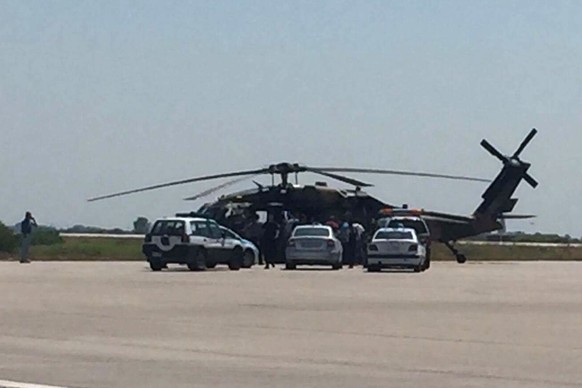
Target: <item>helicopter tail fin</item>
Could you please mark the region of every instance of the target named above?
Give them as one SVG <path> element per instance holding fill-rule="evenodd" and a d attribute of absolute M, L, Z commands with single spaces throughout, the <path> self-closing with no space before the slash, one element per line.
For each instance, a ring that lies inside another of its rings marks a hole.
<path fill-rule="evenodd" d="M 538 185 L 538 182 L 528 174 L 528 170 L 532 164 L 522 161 L 519 157 L 520 154 L 537 133 L 537 129 L 532 129 L 512 156 L 507 156 L 502 154 L 483 138 L 481 146 L 503 163 L 503 167 L 495 179 L 482 195 L 483 200 L 473 214 L 478 218 L 485 218 L 495 221 L 499 220 L 506 213 L 510 213 L 514 208 L 519 199 L 511 197 L 523 179 L 534 188 Z M 502 227 L 500 223 L 496 222 L 496 229 Z"/>

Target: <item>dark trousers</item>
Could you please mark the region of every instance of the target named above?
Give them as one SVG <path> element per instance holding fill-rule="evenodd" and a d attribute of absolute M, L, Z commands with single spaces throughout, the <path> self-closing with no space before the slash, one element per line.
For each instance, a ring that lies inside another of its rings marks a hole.
<path fill-rule="evenodd" d="M 262 250 L 264 257 L 266 266 L 270 265 L 274 266 L 274 262 L 277 254 L 277 246 L 276 241 L 264 241 L 262 245 Z"/>
<path fill-rule="evenodd" d="M 351 242 L 349 242 L 343 245 L 343 263 L 348 265 L 352 268 L 355 263 L 356 255 L 356 247 L 355 243 Z"/>

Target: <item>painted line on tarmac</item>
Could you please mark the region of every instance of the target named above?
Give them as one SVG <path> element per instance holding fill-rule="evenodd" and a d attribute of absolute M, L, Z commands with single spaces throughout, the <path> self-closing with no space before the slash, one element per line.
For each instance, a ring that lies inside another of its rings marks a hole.
<path fill-rule="evenodd" d="M 65 388 L 67 387 L 57 386 L 43 385 L 18 382 L 4 380 L 0 380 L 0 388 Z"/>

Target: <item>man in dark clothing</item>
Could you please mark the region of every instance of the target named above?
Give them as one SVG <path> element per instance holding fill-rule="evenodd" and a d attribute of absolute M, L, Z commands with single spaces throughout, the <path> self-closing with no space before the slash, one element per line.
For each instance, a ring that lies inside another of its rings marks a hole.
<path fill-rule="evenodd" d="M 357 239 L 357 231 L 352 222 L 350 221 L 347 226 L 347 230 L 345 230 L 346 235 L 344 241 L 346 242 L 343 244 L 344 254 L 344 264 L 348 264 L 349 268 L 353 268 L 355 261 L 356 257 Z"/>
<path fill-rule="evenodd" d="M 269 269 L 269 266 L 275 267 L 274 263 L 277 253 L 277 244 L 279 232 L 279 224 L 276 223 L 272 214 L 269 214 L 268 220 L 263 226 L 263 236 L 261 244 L 262 251 L 264 255 L 265 259 L 265 269 Z"/>
<path fill-rule="evenodd" d="M 251 215 L 251 220 L 249 224 L 245 227 L 243 235 L 255 245 L 259 251 L 259 264 L 263 264 L 262 251 L 261 245 L 263 232 L 263 228 L 259 221 L 259 216 L 255 213 Z"/>
<path fill-rule="evenodd" d="M 24 220 L 21 223 L 21 227 L 22 239 L 21 248 L 20 263 L 30 263 L 30 260 L 28 258 L 28 254 L 29 248 L 31 244 L 31 235 L 33 227 L 37 227 L 37 223 L 35 219 L 30 212 L 26 212 Z"/>

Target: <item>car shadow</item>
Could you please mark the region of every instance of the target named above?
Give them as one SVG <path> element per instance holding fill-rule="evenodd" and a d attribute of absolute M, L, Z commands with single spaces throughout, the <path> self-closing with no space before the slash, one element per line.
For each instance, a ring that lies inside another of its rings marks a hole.
<path fill-rule="evenodd" d="M 418 272 L 414 272 L 414 270 L 410 269 L 383 269 L 379 271 L 369 271 L 365 268 L 364 267 L 363 272 L 367 274 L 383 274 L 381 273 L 390 274 L 418 274 Z"/>
<path fill-rule="evenodd" d="M 146 266 L 143 271 L 145 272 L 160 273 L 168 272 L 173 273 L 198 273 L 219 272 L 223 272 L 232 271 L 228 267 L 224 267 L 208 268 L 203 271 L 192 271 L 185 266 L 171 266 L 167 268 L 164 268 L 160 271 L 152 271 L 150 268 Z"/>
<path fill-rule="evenodd" d="M 339 271 L 343 269 L 348 269 L 347 265 L 342 268 L 338 269 L 334 269 L 330 267 L 322 266 L 317 266 L 313 267 L 311 266 L 299 267 L 299 266 L 294 269 L 287 269 L 283 266 L 280 270 L 291 272 L 297 271 L 310 272 L 319 272 L 323 271 L 328 272 L 334 272 Z M 351 269 L 355 269 L 355 266 L 354 268 Z"/>

